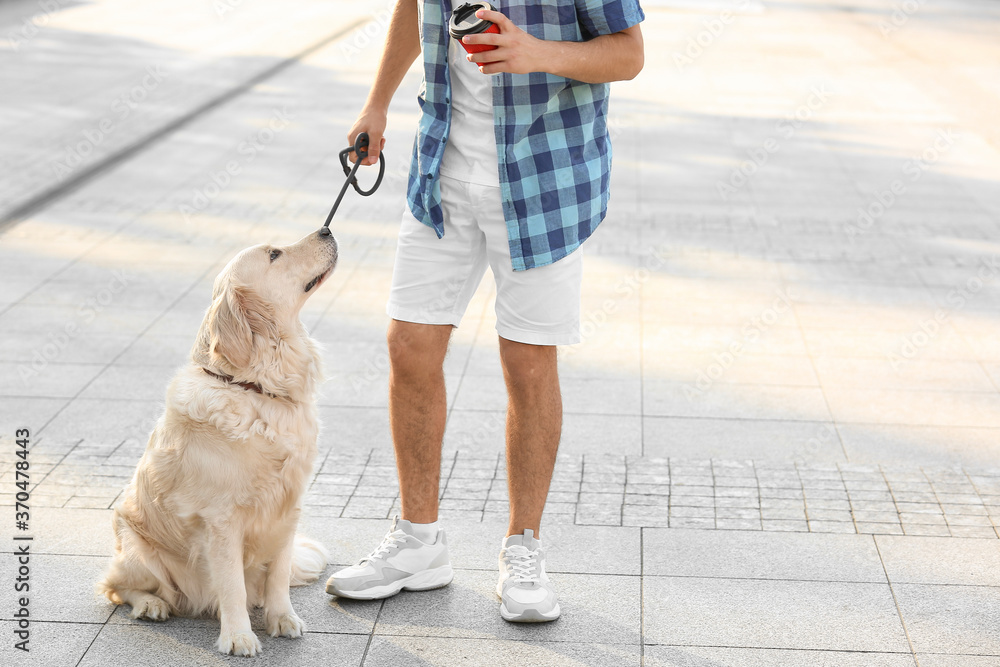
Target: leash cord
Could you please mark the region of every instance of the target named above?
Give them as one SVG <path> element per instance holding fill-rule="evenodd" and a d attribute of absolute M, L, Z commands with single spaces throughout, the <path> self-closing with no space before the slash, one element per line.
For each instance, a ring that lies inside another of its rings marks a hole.
<path fill-rule="evenodd" d="M 344 149 L 339 154 L 339 159 L 347 179 L 342 187 L 338 196 L 323 226 L 328 228 L 347 190 L 348 186 L 352 185 L 361 196 L 369 196 L 375 192 L 381 184 L 385 170 L 385 163 L 384 154 L 380 151 L 379 158 L 379 174 L 374 184 L 367 192 L 359 186 L 356 176 L 356 172 L 362 164 L 362 161 L 368 157 L 369 136 L 363 132 L 357 135 L 354 145 Z M 358 156 L 353 168 L 348 168 L 348 155 L 353 152 Z"/>

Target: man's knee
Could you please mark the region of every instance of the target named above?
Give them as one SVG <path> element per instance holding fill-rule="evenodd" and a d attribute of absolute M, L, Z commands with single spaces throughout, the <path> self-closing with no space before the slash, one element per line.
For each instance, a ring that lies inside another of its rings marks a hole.
<path fill-rule="evenodd" d="M 438 369 L 442 366 L 452 327 L 448 325 L 427 325 L 393 320 L 388 329 L 387 340 L 390 362 L 394 372 L 426 372 L 430 370 Z"/>
<path fill-rule="evenodd" d="M 557 362 L 557 348 L 553 346 L 530 345 L 500 338 L 500 357 L 505 373 L 512 382 L 518 385 L 535 381 L 555 375 Z"/>

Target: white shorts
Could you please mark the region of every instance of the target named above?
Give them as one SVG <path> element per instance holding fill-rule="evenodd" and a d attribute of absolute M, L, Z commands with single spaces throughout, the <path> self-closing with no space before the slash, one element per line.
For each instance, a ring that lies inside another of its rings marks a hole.
<path fill-rule="evenodd" d="M 495 307 L 498 334 L 507 340 L 536 345 L 566 345 L 580 342 L 580 311 L 582 276 L 582 253 L 578 250 L 552 264 L 516 272 L 512 269 L 507 230 L 501 206 L 500 188 L 469 183 L 440 176 L 445 235 L 439 239 L 433 229 L 417 220 L 407 208 L 404 214 L 399 235 L 387 313 L 393 319 L 416 323 L 458 326 L 489 264 L 496 282 L 497 292 Z"/>

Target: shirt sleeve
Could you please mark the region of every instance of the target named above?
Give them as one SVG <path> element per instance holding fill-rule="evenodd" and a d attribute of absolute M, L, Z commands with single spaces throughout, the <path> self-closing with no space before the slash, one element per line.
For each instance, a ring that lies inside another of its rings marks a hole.
<path fill-rule="evenodd" d="M 575 0 L 578 18 L 583 34 L 586 39 L 592 38 L 597 36 L 616 33 L 640 23 L 646 17 L 637 0 Z"/>

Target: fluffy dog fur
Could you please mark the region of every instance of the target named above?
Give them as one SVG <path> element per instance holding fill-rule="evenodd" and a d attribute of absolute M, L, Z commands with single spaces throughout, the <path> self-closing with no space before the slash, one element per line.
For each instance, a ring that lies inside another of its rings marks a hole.
<path fill-rule="evenodd" d="M 321 374 L 319 354 L 299 319 L 300 308 L 335 267 L 338 247 L 327 229 L 284 247 L 258 246 L 242 251 L 215 280 L 213 299 L 202 324 L 189 365 L 178 372 L 167 389 L 165 412 L 155 427 L 134 476 L 114 512 L 115 555 L 97 590 L 115 603 L 132 605 L 131 617 L 165 621 L 170 614 L 186 616 L 217 614 L 221 622 L 218 651 L 253 657 L 262 649 L 251 627 L 247 606 L 263 606 L 270 636 L 301 637 L 305 627 L 290 603 L 289 586 L 313 582 L 325 568 L 328 556 L 321 544 L 295 535 L 302 495 L 306 488 L 315 458 L 318 427 L 314 394 Z"/>

